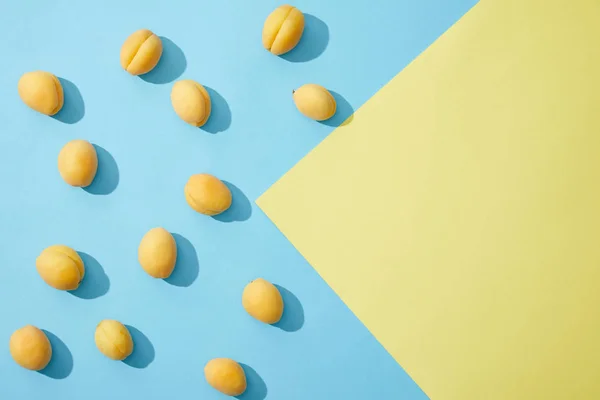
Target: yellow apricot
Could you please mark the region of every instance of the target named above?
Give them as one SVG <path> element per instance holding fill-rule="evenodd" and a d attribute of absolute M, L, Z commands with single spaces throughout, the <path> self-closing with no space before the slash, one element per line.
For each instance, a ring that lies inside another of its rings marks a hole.
<path fill-rule="evenodd" d="M 176 243 L 173 237 L 168 231 L 160 227 L 152 229 L 145 234 L 140 243 L 138 250 L 138 259 L 140 264 L 146 273 L 155 278 L 159 278 L 163 279 L 170 276 L 176 264 L 177 252 L 177 248 Z"/>
<path fill-rule="evenodd" d="M 216 358 L 209 361 L 205 366 L 204 371 L 206 380 L 213 388 L 222 393 L 229 396 L 238 396 L 245 392 L 247 386 L 245 374 L 243 368 L 236 361 L 226 358 Z"/>
<path fill-rule="evenodd" d="M 314 120 L 321 121 L 331 118 L 336 113 L 336 102 L 332 94 L 322 86 L 315 84 L 306 84 L 293 91 L 293 99 L 297 108 L 303 115 Z"/>
<path fill-rule="evenodd" d="M 64 98 L 63 89 L 57 77 L 49 72 L 38 71 L 24 73 L 19 80 L 18 85 L 18 92 L 20 97 L 25 104 L 34 110 L 43 114 L 52 116 L 59 112 L 64 103 Z"/>
<path fill-rule="evenodd" d="M 13 332 L 10 338 L 9 345 L 10 352 L 13 359 L 20 366 L 27 369 L 37 371 L 44 369 L 49 362 L 52 356 L 52 348 L 49 340 L 43 331 L 31 325 L 27 325 Z"/>
<path fill-rule="evenodd" d="M 294 48 L 299 42 L 303 33 L 304 27 L 304 14 L 296 8 L 290 5 L 282 5 L 273 11 L 267 18 L 264 23 L 262 37 L 263 46 L 272 53 L 276 55 L 280 55 L 288 52 Z"/>
<path fill-rule="evenodd" d="M 197 174 L 190 177 L 184 188 L 185 198 L 190 207 L 201 214 L 212 216 L 219 214 L 225 211 L 231 206 L 232 200 L 232 194 L 228 187 L 219 179 L 209 174 Z"/>
<path fill-rule="evenodd" d="M 209 118 L 211 113 L 211 100 L 208 92 L 202 85 L 192 80 L 180 80 L 174 84 L 171 93 L 171 103 L 177 115 L 185 122 L 194 126 L 199 127 L 205 124 Z"/>
<path fill-rule="evenodd" d="M 140 29 L 132 34 L 127 38 L 122 46 L 120 54 L 120 62 L 123 69 L 133 75 L 139 75 L 144 74 L 152 70 L 158 63 L 162 54 L 163 47 L 160 38 L 151 31 L 147 29 Z"/>
<path fill-rule="evenodd" d="M 38 273 L 47 285 L 59 290 L 73 290 L 77 289 L 85 274 L 85 269 L 83 261 L 77 252 L 71 248 L 63 245 L 53 245 L 43 250 L 36 260 L 36 268 Z"/>
<path fill-rule="evenodd" d="M 103 320 L 97 325 L 95 333 L 95 343 L 100 352 L 110 359 L 117 360 L 123 360 L 133 353 L 133 341 L 129 331 L 122 323 L 114 320 Z"/>
<path fill-rule="evenodd" d="M 96 174 L 98 165 L 98 160 L 96 151 L 93 145 L 87 141 L 83 140 L 74 140 L 67 143 L 61 150 L 58 157 L 58 166 L 59 172 L 63 180 L 68 184 L 75 187 L 88 187 L 92 182 Z"/>
<path fill-rule="evenodd" d="M 268 324 L 273 324 L 278 322 L 282 317 L 284 306 L 283 300 L 279 291 L 274 285 L 262 278 L 258 278 L 249 283 L 245 288 L 242 295 L 242 304 L 245 310 L 253 317 L 258 320 Z"/>

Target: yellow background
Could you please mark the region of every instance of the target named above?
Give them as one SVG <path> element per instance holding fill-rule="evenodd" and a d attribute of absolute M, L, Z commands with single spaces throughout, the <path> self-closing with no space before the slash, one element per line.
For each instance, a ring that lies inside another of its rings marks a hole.
<path fill-rule="evenodd" d="M 600 399 L 600 3 L 596 0 L 484 0 L 360 109 L 348 125 L 340 127 L 257 201 L 266 213 L 393 356 L 432 399 Z"/>

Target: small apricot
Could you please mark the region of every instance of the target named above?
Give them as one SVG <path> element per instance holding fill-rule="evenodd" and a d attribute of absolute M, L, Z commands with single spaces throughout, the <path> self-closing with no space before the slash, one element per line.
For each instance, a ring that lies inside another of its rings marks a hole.
<path fill-rule="evenodd" d="M 208 174 L 197 174 L 190 177 L 184 188 L 185 198 L 190 207 L 201 214 L 212 216 L 217 215 L 225 211 L 231 206 L 232 200 L 232 194 L 228 187 L 220 179 Z"/>
<path fill-rule="evenodd" d="M 159 278 L 163 279 L 169 277 L 173 271 L 176 263 L 177 255 L 177 248 L 176 243 L 173 237 L 168 231 L 160 227 L 152 229 L 145 234 L 140 243 L 138 250 L 138 261 L 146 273 L 155 278 Z"/>
<path fill-rule="evenodd" d="M 205 88 L 200 84 L 192 80 L 180 80 L 174 84 L 171 93 L 171 102 L 174 110 L 179 117 L 188 124 L 198 127 L 203 126 L 209 119 L 211 112 L 211 99 L 209 94 Z"/>
<path fill-rule="evenodd" d="M 151 31 L 147 29 L 140 29 L 129 36 L 123 44 L 120 53 L 120 62 L 123 69 L 133 75 L 142 75 L 152 70 L 158 63 L 162 54 L 163 48 L 161 39 Z"/>
<path fill-rule="evenodd" d="M 242 295 L 242 304 L 245 310 L 253 317 L 258 320 L 268 324 L 273 324 L 278 322 L 281 318 L 283 313 L 284 305 L 282 297 L 279 291 L 274 285 L 262 278 L 258 278 L 249 283 L 245 288 Z"/>
<path fill-rule="evenodd" d="M 315 84 L 306 84 L 293 91 L 293 100 L 298 110 L 305 116 L 317 121 L 322 121 L 330 118 L 336 113 L 336 102 L 332 94 L 322 86 Z"/>
<path fill-rule="evenodd" d="M 303 13 L 296 8 L 290 5 L 282 5 L 276 9 L 269 15 L 265 21 L 262 34 L 262 40 L 264 48 L 268 50 L 273 54 L 280 55 L 291 51 L 299 42 L 303 33 L 305 22 Z"/>
<path fill-rule="evenodd" d="M 77 252 L 68 246 L 60 245 L 53 245 L 43 250 L 36 259 L 36 268 L 38 273 L 47 285 L 59 290 L 74 290 L 78 288 L 85 275 L 85 269 L 83 261 Z"/>
<path fill-rule="evenodd" d="M 12 357 L 15 362 L 22 367 L 31 370 L 38 371 L 44 369 L 48 364 L 52 356 L 52 348 L 49 340 L 45 333 L 38 328 L 31 325 L 27 325 L 13 332 L 10 338 L 9 345 L 9 349 Z"/>
<path fill-rule="evenodd" d="M 110 359 L 117 360 L 123 360 L 129 356 L 133 351 L 134 344 L 130 333 L 124 325 L 118 321 L 112 320 L 103 320 L 97 325 L 95 333 L 95 343 L 100 352 Z"/>
<path fill-rule="evenodd" d="M 59 112 L 63 106 L 64 102 L 64 95 L 62 86 L 59 80 L 54 74 L 43 71 L 34 71 L 23 74 L 19 80 L 18 85 L 18 92 L 20 97 L 25 104 L 34 110 L 43 114 L 51 116 Z"/>
<path fill-rule="evenodd" d="M 92 183 L 96 175 L 98 164 L 98 160 L 96 151 L 94 147 L 90 142 L 83 140 L 74 140 L 67 143 L 61 150 L 58 157 L 58 170 L 63 180 L 68 184 L 75 187 L 87 187 Z"/>
<path fill-rule="evenodd" d="M 209 361 L 205 366 L 204 371 L 206 380 L 213 388 L 222 393 L 229 396 L 238 396 L 245 392 L 247 387 L 246 378 L 243 368 L 236 361 L 226 358 L 216 358 Z"/>

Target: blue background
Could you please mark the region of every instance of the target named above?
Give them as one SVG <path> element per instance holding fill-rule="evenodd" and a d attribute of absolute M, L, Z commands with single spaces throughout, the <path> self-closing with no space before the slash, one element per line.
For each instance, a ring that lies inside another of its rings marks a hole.
<path fill-rule="evenodd" d="M 244 364 L 250 385 L 242 399 L 422 399 L 425 395 L 256 206 L 254 200 L 465 13 L 476 0 L 409 0 L 350 1 L 299 0 L 294 4 L 306 13 L 306 32 L 298 48 L 281 59 L 261 48 L 263 19 L 280 3 L 274 0 L 236 1 L 179 0 L 29 1 L 3 1 L 0 13 L 1 66 L 0 81 L 0 270 L 0 397 L 7 399 L 225 399 L 204 382 L 203 366 L 212 357 L 230 357 Z M 81 252 L 88 272 L 80 289 L 73 294 L 46 287 L 35 271 L 35 257 L 46 247 L 61 242 Z M 176 234 L 180 255 L 174 275 L 166 281 L 150 279 L 137 263 L 137 245 L 146 231 L 159 225 Z M 35 113 L 21 102 L 15 89 L 22 73 L 40 69 L 59 75 L 65 90 L 65 108 L 54 118 Z M 235 194 L 232 209 L 216 219 L 193 212 L 184 201 L 183 188 L 190 174 L 209 172 L 228 182 Z M 97 179 L 88 190 L 71 188 L 62 181 L 57 170 L 57 153 L 68 140 L 83 138 L 98 146 L 100 162 Z M 30 323 L 49 332 L 55 356 L 43 374 L 24 370 L 12 362 L 7 345 L 13 330 Z M 164 39 L 165 50 L 158 68 L 142 78 L 130 76 L 119 66 L 119 50 L 126 37 L 139 28 L 149 28 Z M 180 121 L 172 110 L 169 96 L 173 80 L 191 78 L 210 88 L 214 112 L 206 126 L 198 130 Z M 247 315 L 240 304 L 244 285 L 259 276 L 280 285 L 286 304 L 286 313 L 278 327 L 261 324 Z M 291 90 L 305 83 L 319 83 L 334 91 L 339 105 L 337 117 L 322 125 L 299 115 L 292 102 Z M 92 339 L 96 324 L 104 318 L 118 319 L 131 328 L 137 350 L 125 363 L 112 361 L 99 354 Z"/>

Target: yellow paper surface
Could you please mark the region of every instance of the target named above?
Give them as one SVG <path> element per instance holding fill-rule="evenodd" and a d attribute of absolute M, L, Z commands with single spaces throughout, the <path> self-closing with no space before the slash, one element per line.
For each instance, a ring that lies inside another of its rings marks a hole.
<path fill-rule="evenodd" d="M 600 2 L 596 0 L 484 0 L 362 107 L 349 125 L 340 127 L 257 201 L 266 213 L 358 317 L 432 399 L 473 400 L 600 399 Z"/>

